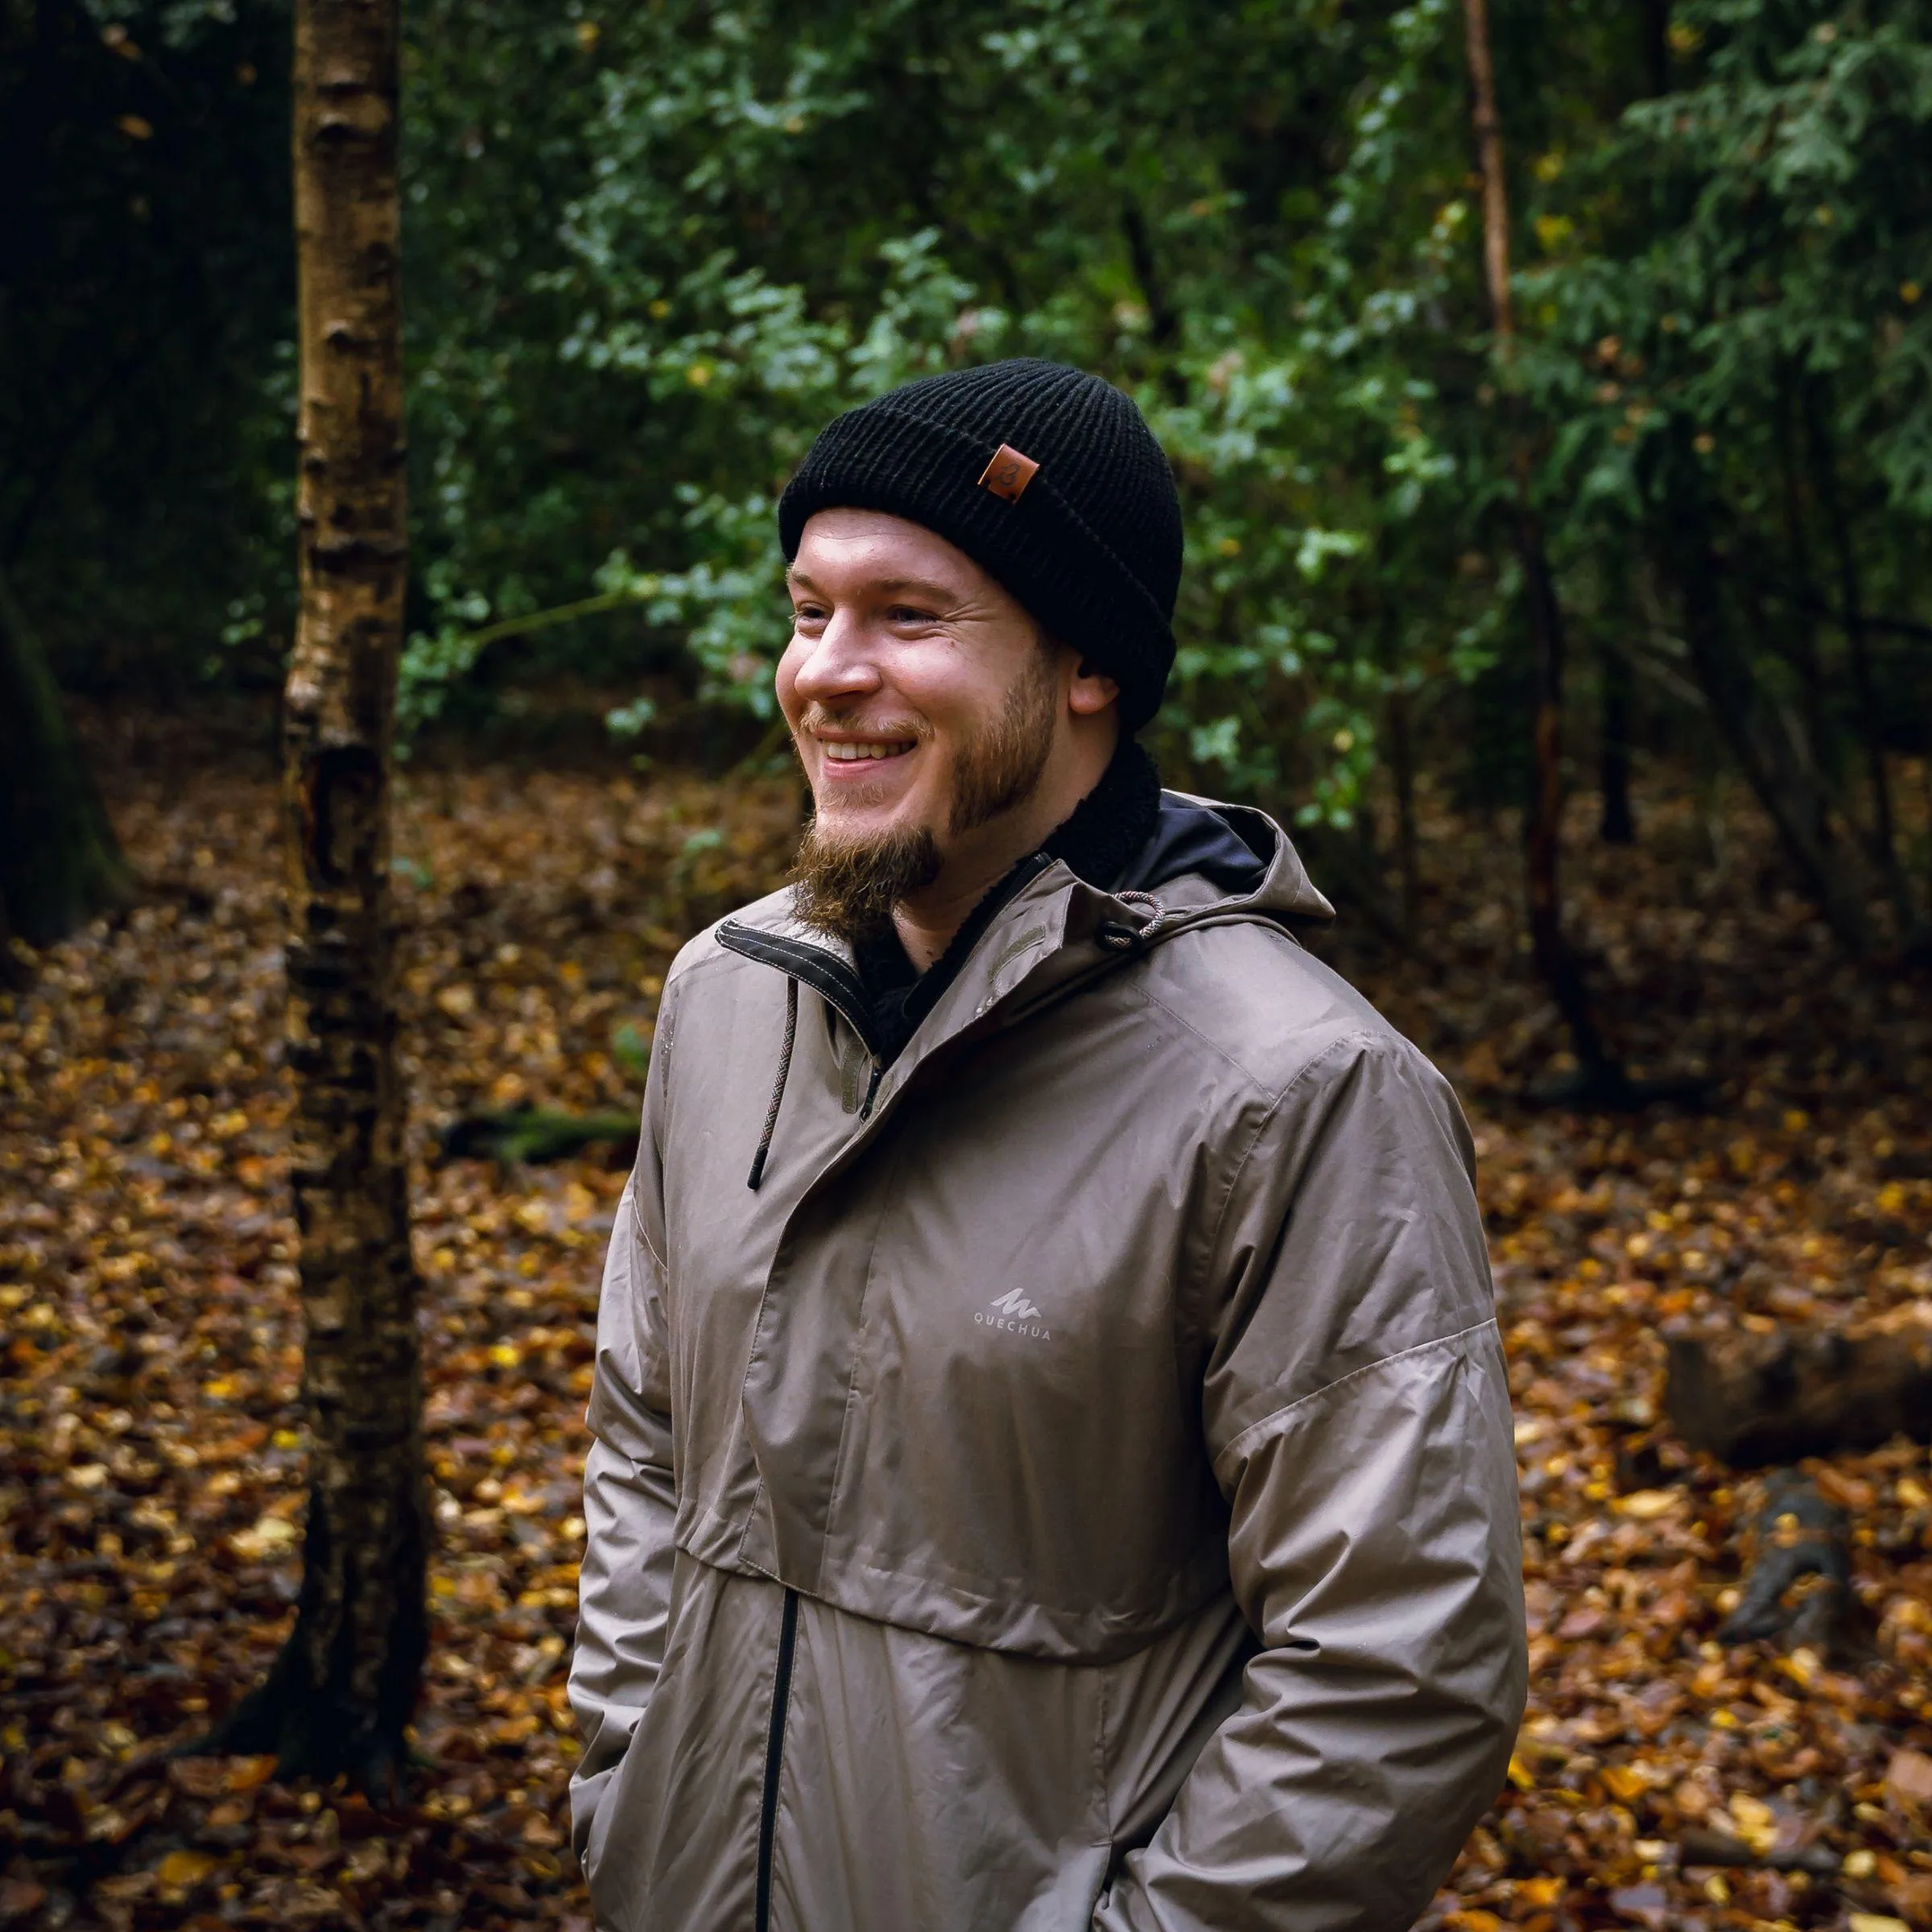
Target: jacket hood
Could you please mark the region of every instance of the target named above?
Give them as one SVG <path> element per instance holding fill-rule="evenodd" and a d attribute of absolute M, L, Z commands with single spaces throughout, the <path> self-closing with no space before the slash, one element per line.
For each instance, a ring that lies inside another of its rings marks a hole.
<path fill-rule="evenodd" d="M 1254 911 L 1290 923 L 1327 923 L 1335 917 L 1333 906 L 1314 886 L 1291 842 L 1277 824 L 1264 811 L 1163 790 L 1154 834 L 1114 890 L 1153 892 L 1191 877 L 1200 878 L 1228 900 L 1249 902 Z"/>

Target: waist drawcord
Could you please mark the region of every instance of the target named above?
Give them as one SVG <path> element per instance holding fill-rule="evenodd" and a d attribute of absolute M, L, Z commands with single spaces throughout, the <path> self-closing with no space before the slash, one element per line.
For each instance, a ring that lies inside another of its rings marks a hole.
<path fill-rule="evenodd" d="M 752 1191 L 758 1190 L 765 1170 L 792 1059 L 797 1026 L 799 989 L 797 978 L 786 975 L 786 1018 L 778 1072 L 759 1143 L 749 1174 L 747 1185 Z"/>

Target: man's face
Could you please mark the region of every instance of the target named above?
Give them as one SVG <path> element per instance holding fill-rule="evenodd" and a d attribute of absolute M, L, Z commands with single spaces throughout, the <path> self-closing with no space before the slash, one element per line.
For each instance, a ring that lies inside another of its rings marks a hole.
<path fill-rule="evenodd" d="M 794 635 L 778 669 L 778 694 L 815 802 L 811 842 L 806 856 L 806 885 L 813 868 L 838 883 L 876 875 L 880 892 L 899 897 L 929 883 L 952 853 L 1031 795 L 1064 734 L 1069 686 L 1080 680 L 1073 654 L 1050 642 L 1022 605 L 984 570 L 932 531 L 903 519 L 869 510 L 830 510 L 813 516 L 806 526 L 789 581 L 794 605 Z M 876 923 L 885 907 L 833 919 L 836 927 Z M 828 861 L 844 870 L 825 875 Z"/>

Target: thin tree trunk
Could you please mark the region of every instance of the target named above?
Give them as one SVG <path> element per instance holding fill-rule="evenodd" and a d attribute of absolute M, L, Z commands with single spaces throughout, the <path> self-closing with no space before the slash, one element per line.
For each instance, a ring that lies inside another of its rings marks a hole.
<path fill-rule="evenodd" d="M 1653 98 L 1670 92 L 1670 0 L 1641 0 L 1639 25 L 1641 57 L 1648 96 Z"/>
<path fill-rule="evenodd" d="M 1838 565 L 1841 612 L 1872 796 L 1872 828 L 1869 843 L 1898 918 L 1901 939 L 1909 947 L 1921 938 L 1921 920 L 1899 861 L 1893 799 L 1885 749 L 1885 724 L 1872 668 L 1855 539 L 1841 492 L 1835 445 L 1814 388 L 1807 395 L 1814 466 Z"/>
<path fill-rule="evenodd" d="M 307 1333 L 305 1384 L 313 1440 L 304 1573 L 295 1630 L 267 1680 L 238 1710 L 219 1742 L 229 1749 L 276 1750 L 283 1773 L 347 1774 L 382 1794 L 398 1787 L 427 1643 L 425 1579 L 427 1534 L 415 1279 L 410 1253 L 402 1090 L 397 1061 L 389 815 L 392 721 L 407 564 L 397 176 L 398 0 L 299 0 L 295 9 L 295 177 L 299 292 L 299 622 L 284 702 L 284 821 L 288 900 L 289 1059 L 296 1088 L 292 1170 Z"/>
<path fill-rule="evenodd" d="M 1402 923 L 1409 944 L 1413 947 L 1419 935 L 1421 892 L 1420 843 L 1416 802 L 1416 764 L 1414 745 L 1414 695 L 1402 679 L 1397 625 L 1385 615 L 1381 630 L 1381 654 L 1386 683 L 1386 719 L 1389 769 L 1396 812 L 1395 840 Z"/>
<path fill-rule="evenodd" d="M 1150 347 L 1162 358 L 1159 379 L 1170 401 L 1179 406 L 1187 401 L 1187 378 L 1170 359 L 1180 341 L 1182 317 L 1171 303 L 1159 267 L 1145 217 L 1137 200 L 1129 194 L 1122 204 L 1122 229 L 1128 247 L 1129 264 L 1148 310 Z"/>
<path fill-rule="evenodd" d="M 1585 1097 L 1622 1092 L 1627 1084 L 1597 1030 L 1581 967 L 1563 930 L 1558 873 L 1562 807 L 1561 736 L 1564 638 L 1563 618 L 1533 498 L 1530 438 L 1519 419 L 1509 431 L 1515 497 L 1514 535 L 1524 577 L 1525 601 L 1534 654 L 1533 782 L 1525 825 L 1526 889 L 1534 956 L 1568 1027 L 1579 1069 L 1578 1091 Z M 1484 266 L 1498 358 L 1507 369 L 1514 354 L 1507 191 L 1485 0 L 1464 0 L 1467 47 L 1472 85 L 1472 124 L 1483 187 Z M 1513 398 L 1505 396 L 1504 405 L 1515 413 Z"/>
<path fill-rule="evenodd" d="M 1629 658 L 1622 650 L 1610 646 L 1601 651 L 1600 790 L 1601 804 L 1600 836 L 1607 844 L 1630 845 L 1635 842 L 1636 829 L 1630 793 L 1631 741 L 1633 722 L 1633 679 Z"/>
<path fill-rule="evenodd" d="M 0 934 L 42 946 L 62 938 L 96 915 L 127 902 L 130 880 L 112 828 L 66 719 L 59 691 L 40 642 L 3 572 L 0 572 Z"/>
<path fill-rule="evenodd" d="M 1800 590 L 1794 601 L 1793 657 L 1802 683 L 1806 737 L 1803 749 L 1810 768 L 1822 772 L 1830 762 L 1827 747 L 1820 753 L 1828 711 L 1814 614 L 1815 605 L 1824 601 L 1814 587 L 1806 509 L 1791 419 L 1789 382 L 1781 385 L 1777 422 L 1779 452 L 1788 569 Z"/>
<path fill-rule="evenodd" d="M 1402 923 L 1412 946 L 1418 938 L 1421 914 L 1420 844 L 1415 793 L 1416 771 L 1414 745 L 1412 693 L 1398 687 L 1389 693 L 1388 709 L 1391 768 L 1396 807 L 1396 844 Z"/>
<path fill-rule="evenodd" d="M 1872 948 L 1863 889 L 1863 870 L 1854 852 L 1835 840 L 1821 780 L 1796 732 L 1787 727 L 1767 703 L 1724 609 L 1722 568 L 1712 541 L 1705 504 L 1688 494 L 1671 503 L 1668 522 L 1657 532 L 1657 548 L 1681 601 L 1684 637 L 1701 691 L 1810 894 L 1841 946 L 1855 959 L 1868 958 Z M 1680 451 L 1678 467 L 1690 474 L 1690 458 Z"/>

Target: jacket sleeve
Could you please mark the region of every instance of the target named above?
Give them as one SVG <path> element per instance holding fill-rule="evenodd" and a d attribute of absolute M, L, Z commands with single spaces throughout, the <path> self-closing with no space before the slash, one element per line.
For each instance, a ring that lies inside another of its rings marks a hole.
<path fill-rule="evenodd" d="M 586 1869 L 596 1861 L 599 1811 L 653 1690 L 663 1662 L 669 1619 L 676 1496 L 661 1258 L 664 1248 L 658 1125 L 663 1057 L 655 1055 L 650 1068 L 638 1164 L 620 1199 L 601 1283 L 593 1381 L 587 1419 L 592 1435 L 584 1473 L 587 1543 L 580 1574 L 580 1616 L 568 1687 L 584 1751 L 571 1781 L 573 1846 Z"/>
<path fill-rule="evenodd" d="M 1406 1042 L 1375 1037 L 1338 1042 L 1298 1077 L 1252 1132 L 1212 1248 L 1203 1417 L 1216 1476 L 1230 1505 L 1229 1564 L 1236 1598 L 1261 1647 L 1246 1668 L 1241 1703 L 1206 1745 L 1150 1843 L 1130 1855 L 1093 1916 L 1099 1932 L 1403 1932 L 1424 1908 L 1502 1781 L 1526 1694 L 1526 1653 L 1512 1422 L 1465 1124 L 1447 1084 Z"/>

